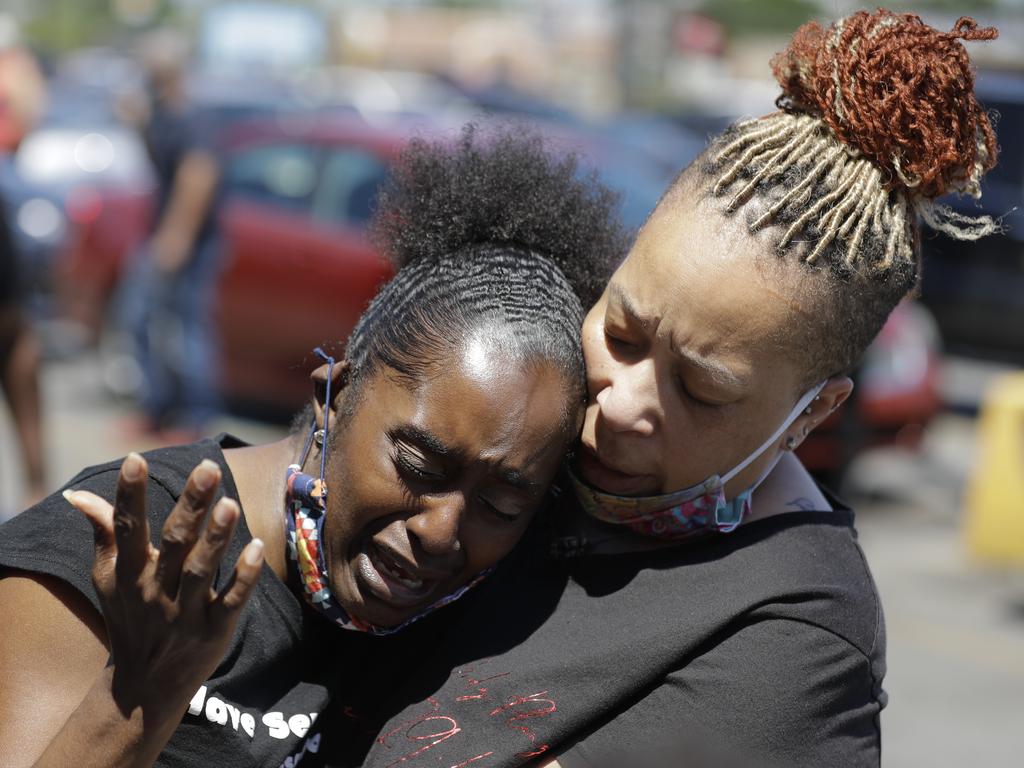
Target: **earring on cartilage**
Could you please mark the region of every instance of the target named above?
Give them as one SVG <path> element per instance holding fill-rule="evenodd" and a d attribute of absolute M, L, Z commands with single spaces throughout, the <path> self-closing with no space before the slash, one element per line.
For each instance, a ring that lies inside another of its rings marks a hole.
<path fill-rule="evenodd" d="M 318 446 L 322 447 L 324 443 L 325 435 L 324 429 L 317 429 L 314 433 L 314 440 Z"/>
<path fill-rule="evenodd" d="M 813 407 L 812 405 L 808 405 L 803 411 L 804 415 L 809 415 L 812 413 Z"/>
<path fill-rule="evenodd" d="M 457 552 L 461 550 L 462 546 L 460 540 L 456 539 L 453 544 L 452 547 L 453 551 Z"/>
<path fill-rule="evenodd" d="M 786 437 L 785 444 L 785 448 L 790 451 L 794 450 L 796 446 L 797 442 L 796 438 L 791 435 Z"/>

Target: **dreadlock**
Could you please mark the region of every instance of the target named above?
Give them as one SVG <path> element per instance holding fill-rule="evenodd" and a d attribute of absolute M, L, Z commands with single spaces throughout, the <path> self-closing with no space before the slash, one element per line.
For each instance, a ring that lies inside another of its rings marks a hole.
<path fill-rule="evenodd" d="M 748 230 L 775 229 L 774 247 L 781 256 L 794 252 L 806 266 L 823 272 L 828 288 L 810 299 L 825 328 L 825 336 L 800 341 L 812 355 L 810 380 L 850 370 L 898 302 L 919 285 L 918 220 L 957 239 L 974 239 L 998 231 L 999 225 L 989 217 L 967 218 L 934 201 L 949 191 L 979 197 L 981 176 L 996 163 L 996 140 L 990 121 L 973 93 L 973 73 L 962 40 L 992 40 L 998 33 L 963 16 L 947 34 L 925 25 L 918 16 L 882 11 L 853 13 L 824 30 L 816 21 L 803 25 L 771 66 L 783 90 L 776 114 L 735 124 L 705 150 L 698 171 L 711 198 L 723 198 L 727 215 L 744 209 Z"/>
<path fill-rule="evenodd" d="M 346 350 L 353 387 L 384 365 L 389 375 L 411 385 L 446 368 L 455 349 L 475 335 L 486 339 L 489 348 L 503 360 L 528 364 L 542 361 L 558 365 L 577 402 L 586 396 L 580 332 L 584 310 L 593 301 L 627 244 L 614 212 L 616 197 L 591 176 L 581 179 L 575 156 L 556 158 L 546 150 L 541 137 L 518 129 L 505 129 L 485 138 L 470 124 L 453 146 L 415 138 L 405 149 L 381 195 L 371 230 L 374 241 L 398 268 L 396 276 L 379 291 L 352 331 Z"/>

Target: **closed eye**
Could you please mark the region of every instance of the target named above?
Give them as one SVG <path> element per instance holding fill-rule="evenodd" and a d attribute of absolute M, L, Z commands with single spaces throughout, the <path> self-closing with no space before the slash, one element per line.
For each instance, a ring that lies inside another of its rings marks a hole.
<path fill-rule="evenodd" d="M 625 338 L 618 332 L 612 331 L 606 327 L 604 331 L 607 344 L 612 350 L 625 353 L 639 349 L 637 344 Z"/>
<path fill-rule="evenodd" d="M 511 523 L 517 521 L 521 515 L 518 514 L 512 514 L 501 510 L 492 502 L 484 496 L 482 495 L 478 497 L 488 511 L 500 520 Z"/>
<path fill-rule="evenodd" d="M 392 458 L 399 471 L 409 477 L 419 482 L 439 482 L 445 480 L 444 472 L 439 472 L 428 466 L 423 456 L 401 443 L 395 443 L 395 450 Z"/>
<path fill-rule="evenodd" d="M 687 387 L 684 381 L 680 378 L 679 383 L 679 389 L 682 397 L 697 406 L 703 408 L 721 408 L 725 404 L 705 400 L 692 393 Z"/>

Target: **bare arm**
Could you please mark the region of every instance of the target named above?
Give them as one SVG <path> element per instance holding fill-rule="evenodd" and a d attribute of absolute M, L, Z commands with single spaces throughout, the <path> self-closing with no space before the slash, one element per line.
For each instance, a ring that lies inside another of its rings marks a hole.
<path fill-rule="evenodd" d="M 4 628 L 0 633 L 0 754 L 5 755 L 5 763 L 13 768 L 32 765 L 88 692 L 105 667 L 108 655 L 102 618 L 85 597 L 65 583 L 52 577 L 14 573 L 0 579 L 0 616 L 5 617 Z"/>

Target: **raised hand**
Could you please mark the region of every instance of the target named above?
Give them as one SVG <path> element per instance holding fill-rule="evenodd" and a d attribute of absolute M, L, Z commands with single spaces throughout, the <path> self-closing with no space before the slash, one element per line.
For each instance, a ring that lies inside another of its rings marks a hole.
<path fill-rule="evenodd" d="M 168 727 L 177 724 L 196 689 L 210 676 L 226 652 L 241 610 L 257 582 L 263 560 L 263 543 L 256 538 L 242 551 L 231 579 L 218 593 L 211 587 L 241 514 L 237 503 L 224 497 L 209 511 L 221 477 L 219 466 L 206 459 L 192 471 L 180 499 L 162 528 L 159 550 L 151 544 L 146 508 L 147 465 L 141 456 L 130 453 L 121 466 L 114 505 L 87 491 L 67 491 L 64 496 L 93 524 L 95 539 L 93 579 L 106 625 L 111 654 L 113 698 L 125 716 L 140 707 L 145 720 Z"/>

